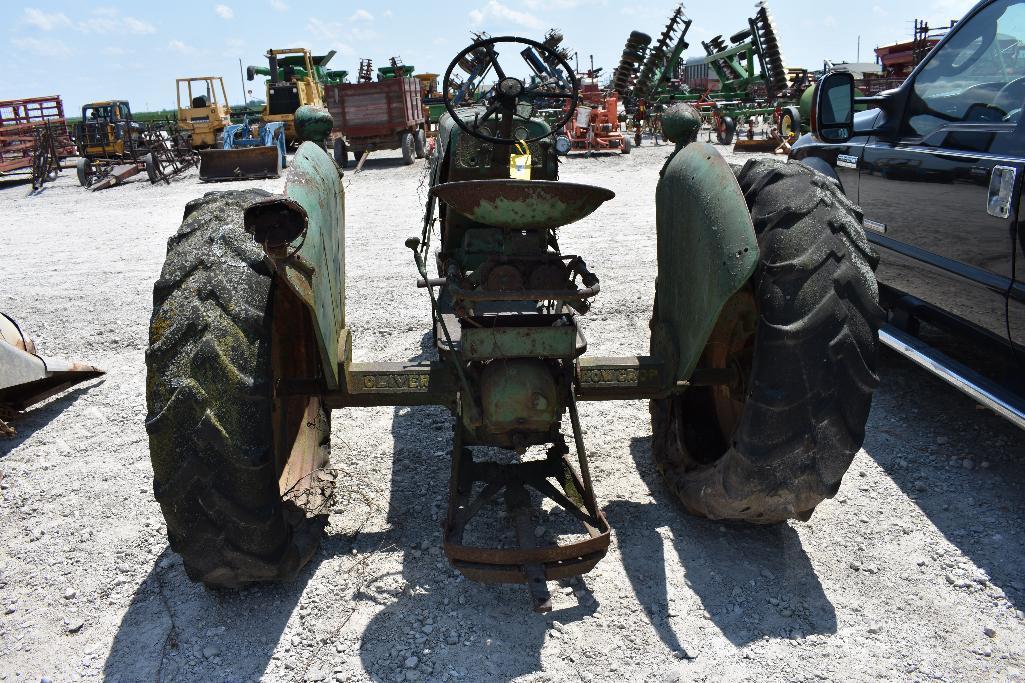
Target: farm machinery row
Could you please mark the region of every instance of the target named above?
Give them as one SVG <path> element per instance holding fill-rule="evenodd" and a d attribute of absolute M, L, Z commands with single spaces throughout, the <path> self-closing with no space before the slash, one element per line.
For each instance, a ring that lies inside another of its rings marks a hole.
<path fill-rule="evenodd" d="M 747 20 L 747 26 L 726 39 L 721 34 L 701 43 L 705 55 L 684 60 L 683 54 L 689 47 L 686 37 L 693 22 L 684 15 L 682 5 L 675 9 L 658 39 L 653 45 L 650 36 L 637 30 L 630 34 L 611 84 L 625 100 L 637 143 L 644 131 L 658 136 L 661 113 L 672 103 L 683 102 L 695 107 L 721 144 L 732 144 L 740 132 L 738 144 L 749 149 L 796 139 L 807 119 L 811 98 L 811 78 L 806 70 L 785 68 L 777 28 L 763 0 L 757 4 L 755 14 Z M 759 121 L 770 124 L 764 141 L 756 141 Z"/>

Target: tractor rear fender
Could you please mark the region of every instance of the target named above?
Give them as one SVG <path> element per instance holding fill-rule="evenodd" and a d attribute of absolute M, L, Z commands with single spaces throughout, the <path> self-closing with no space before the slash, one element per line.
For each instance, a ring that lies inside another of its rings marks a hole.
<path fill-rule="evenodd" d="M 669 157 L 656 190 L 657 254 L 658 265 L 651 345 L 652 354 L 664 362 L 663 380 L 668 388 L 690 378 L 725 302 L 747 282 L 754 272 L 759 258 L 758 246 L 747 203 L 730 167 L 712 145 L 692 143 Z"/>
<path fill-rule="evenodd" d="M 263 246 L 281 279 L 309 310 L 322 366 L 325 389 L 336 391 L 340 386 L 339 362 L 349 362 L 351 346 L 345 322 L 344 251 L 344 193 L 340 170 L 329 155 L 316 143 L 306 142 L 299 147 L 292 160 L 287 174 L 284 195 L 273 196 L 247 207 L 244 219 L 245 229 Z M 303 321 L 297 320 L 294 326 L 285 326 L 299 333 L 304 329 Z"/>

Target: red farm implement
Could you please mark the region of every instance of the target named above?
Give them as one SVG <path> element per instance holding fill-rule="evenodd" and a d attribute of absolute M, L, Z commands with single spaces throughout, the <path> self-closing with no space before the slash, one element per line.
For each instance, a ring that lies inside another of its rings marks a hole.
<path fill-rule="evenodd" d="M 33 170 L 37 147 L 41 139 L 46 141 L 47 153 L 61 158 L 75 155 L 76 149 L 68 134 L 62 102 L 59 95 L 35 98 L 0 101 L 0 175 L 18 171 Z"/>
<path fill-rule="evenodd" d="M 582 79 L 580 90 L 580 100 L 573 117 L 565 126 L 560 136 L 569 141 L 568 150 L 585 150 L 589 153 L 618 150 L 625 154 L 631 151 L 631 141 L 623 135 L 618 117 L 618 97 L 615 91 L 605 92 L 601 90 L 594 79 Z M 561 146 L 566 148 L 564 141 Z"/>

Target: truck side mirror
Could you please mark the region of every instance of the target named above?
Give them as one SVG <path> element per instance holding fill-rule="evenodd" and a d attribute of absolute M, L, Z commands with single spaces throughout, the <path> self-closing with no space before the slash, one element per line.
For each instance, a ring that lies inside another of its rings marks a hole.
<path fill-rule="evenodd" d="M 845 72 L 830 72 L 819 81 L 816 89 L 811 118 L 812 133 L 824 143 L 844 143 L 853 138 L 854 91 L 854 79 L 852 74 Z"/>

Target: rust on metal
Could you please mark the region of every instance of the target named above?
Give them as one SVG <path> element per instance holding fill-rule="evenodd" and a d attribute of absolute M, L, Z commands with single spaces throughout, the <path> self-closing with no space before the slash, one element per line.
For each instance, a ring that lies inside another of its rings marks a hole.
<path fill-rule="evenodd" d="M 309 220 L 306 210 L 297 201 L 285 196 L 273 196 L 254 203 L 246 208 L 244 215 L 244 229 L 270 254 L 296 240 L 308 230 Z"/>
<path fill-rule="evenodd" d="M 551 611 L 550 595 L 545 582 L 587 573 L 605 556 L 610 542 L 610 526 L 598 506 L 590 479 L 574 404 L 570 399 L 570 408 L 577 450 L 578 473 L 569 456 L 569 450 L 561 436 L 549 448 L 547 459 L 506 464 L 491 462 L 475 462 L 471 450 L 463 448 L 463 428 L 457 424 L 453 450 L 449 506 L 445 525 L 444 550 L 452 565 L 470 579 L 487 583 L 519 583 L 528 585 L 537 612 Z M 587 533 L 587 539 L 561 545 L 539 546 L 529 521 L 537 510 L 531 503 L 528 488 L 553 501 L 579 522 Z M 464 535 L 468 525 L 485 507 L 500 496 L 504 497 L 508 514 L 516 532 L 518 548 L 470 546 L 464 543 Z M 474 496 L 474 483 L 484 484 L 482 490 Z"/>
<path fill-rule="evenodd" d="M 96 191 L 109 188 L 119 184 L 131 177 L 140 173 L 145 169 L 140 163 L 125 163 L 123 164 L 116 164 L 111 167 L 105 177 L 90 186 L 91 191 Z"/>
<path fill-rule="evenodd" d="M 430 193 L 455 211 L 479 223 L 511 230 L 554 229 L 583 219 L 616 195 L 611 190 L 589 185 L 556 181 L 496 179 L 449 182 L 434 186 Z"/>
<path fill-rule="evenodd" d="M 214 181 L 277 178 L 281 172 L 281 164 L 278 147 L 274 145 L 242 147 L 228 149 L 211 148 L 198 151 L 200 162 L 200 179 L 207 182 Z"/>

